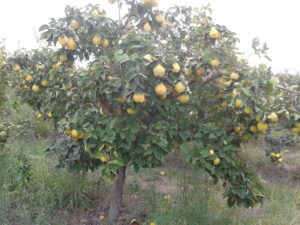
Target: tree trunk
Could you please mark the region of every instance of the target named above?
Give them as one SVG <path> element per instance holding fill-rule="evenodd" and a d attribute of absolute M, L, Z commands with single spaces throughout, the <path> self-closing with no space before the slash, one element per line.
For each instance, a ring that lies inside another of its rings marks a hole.
<path fill-rule="evenodd" d="M 112 188 L 111 197 L 111 202 L 109 211 L 108 216 L 109 219 L 115 222 L 117 222 L 118 221 L 121 207 L 123 193 L 123 189 L 125 181 L 126 173 L 126 166 L 125 166 L 118 168 L 118 174 L 114 184 Z"/>

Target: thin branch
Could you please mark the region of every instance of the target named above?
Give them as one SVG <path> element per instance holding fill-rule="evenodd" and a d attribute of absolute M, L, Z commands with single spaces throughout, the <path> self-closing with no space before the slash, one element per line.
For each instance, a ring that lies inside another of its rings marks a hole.
<path fill-rule="evenodd" d="M 129 12 L 126 20 L 123 26 L 122 25 L 122 30 L 126 28 L 128 24 L 130 19 L 134 14 L 135 8 L 135 4 L 136 4 L 135 0 L 133 0 L 131 4 L 131 8 Z"/>
<path fill-rule="evenodd" d="M 218 78 L 219 78 L 223 76 L 228 76 L 225 74 L 219 73 L 221 74 L 218 74 L 214 76 L 209 78 L 202 83 L 201 86 L 204 86 Z"/>
<path fill-rule="evenodd" d="M 117 0 L 118 8 L 118 15 L 119 27 L 121 27 L 121 14 L 120 9 L 121 11 L 121 5 L 120 0 Z"/>
<path fill-rule="evenodd" d="M 209 78 L 199 85 L 204 86 L 218 78 L 227 76 L 229 75 L 225 74 L 220 73 L 216 75 Z M 190 84 L 191 86 L 199 82 L 197 81 L 194 81 L 190 82 Z"/>
<path fill-rule="evenodd" d="M 300 95 L 300 92 L 293 90 L 280 86 L 275 86 L 276 88 L 287 91 L 288 92 L 293 93 L 299 95 Z"/>

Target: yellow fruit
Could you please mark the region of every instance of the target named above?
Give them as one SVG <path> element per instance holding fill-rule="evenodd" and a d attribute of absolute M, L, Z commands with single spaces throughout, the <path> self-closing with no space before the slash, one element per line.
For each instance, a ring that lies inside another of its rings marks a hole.
<path fill-rule="evenodd" d="M 68 39 L 67 45 L 66 43 L 66 48 L 69 50 L 75 50 L 76 48 L 76 44 L 75 40 L 71 37 Z"/>
<path fill-rule="evenodd" d="M 258 132 L 259 131 L 266 131 L 268 129 L 268 125 L 267 124 L 263 122 L 259 122 L 257 125 Z"/>
<path fill-rule="evenodd" d="M 184 68 L 184 75 L 186 76 L 190 76 L 191 75 L 191 71 L 187 68 Z"/>
<path fill-rule="evenodd" d="M 101 158 L 100 156 L 100 161 L 104 163 L 108 162 L 108 157 L 106 157 L 102 156 Z"/>
<path fill-rule="evenodd" d="M 149 54 L 146 54 L 143 58 L 149 62 L 153 62 L 153 56 Z"/>
<path fill-rule="evenodd" d="M 281 163 L 283 162 L 283 159 L 282 158 L 278 158 L 278 162 Z"/>
<path fill-rule="evenodd" d="M 180 145 L 178 142 L 174 141 L 173 140 L 172 145 L 175 149 L 177 149 L 181 146 Z"/>
<path fill-rule="evenodd" d="M 289 150 L 285 149 L 287 150 L 284 150 L 285 153 L 289 153 Z"/>
<path fill-rule="evenodd" d="M 56 69 L 60 67 L 61 66 L 61 62 L 58 62 L 52 65 L 53 70 L 54 69 Z"/>
<path fill-rule="evenodd" d="M 128 114 L 132 115 L 137 113 L 134 109 L 130 108 L 128 108 L 127 111 Z"/>
<path fill-rule="evenodd" d="M 60 55 L 59 58 L 61 63 L 67 62 L 68 59 L 66 55 Z"/>
<path fill-rule="evenodd" d="M 255 126 L 250 126 L 250 131 L 253 132 L 257 132 L 257 127 Z"/>
<path fill-rule="evenodd" d="M 270 155 L 273 157 L 277 156 L 276 155 L 276 154 L 272 152 Z"/>
<path fill-rule="evenodd" d="M 222 78 L 220 78 L 219 81 L 220 85 L 225 85 L 226 83 L 226 81 Z"/>
<path fill-rule="evenodd" d="M 189 95 L 185 94 L 178 96 L 177 99 L 180 103 L 185 103 L 189 101 Z"/>
<path fill-rule="evenodd" d="M 175 91 L 178 93 L 180 93 L 184 92 L 186 88 L 185 89 L 185 85 L 181 82 L 177 82 L 179 83 L 176 83 L 175 87 Z"/>
<path fill-rule="evenodd" d="M 47 87 L 48 85 L 48 81 L 44 80 L 41 82 L 41 84 L 43 87 Z"/>
<path fill-rule="evenodd" d="M 210 63 L 212 67 L 219 67 L 220 63 L 221 62 L 217 59 L 214 59 L 210 60 Z"/>
<path fill-rule="evenodd" d="M 247 142 L 251 139 L 251 135 L 247 134 L 246 134 L 242 136 L 242 140 L 243 142 Z"/>
<path fill-rule="evenodd" d="M 77 137 L 79 140 L 84 138 L 84 133 L 83 132 L 79 132 Z"/>
<path fill-rule="evenodd" d="M 275 156 L 275 158 L 280 158 L 280 154 L 278 153 L 276 153 Z"/>
<path fill-rule="evenodd" d="M 67 42 L 68 42 L 68 38 L 65 36 L 60 36 L 59 38 L 58 36 L 58 41 L 60 45 L 65 46 L 66 46 Z"/>
<path fill-rule="evenodd" d="M 99 219 L 101 221 L 105 220 L 105 216 L 100 216 Z"/>
<path fill-rule="evenodd" d="M 76 20 L 72 20 L 71 23 L 71 27 L 76 30 L 80 28 L 80 25 L 78 21 Z"/>
<path fill-rule="evenodd" d="M 215 153 L 215 151 L 213 150 L 209 150 L 210 154 L 210 155 L 214 155 Z"/>
<path fill-rule="evenodd" d="M 92 16 L 94 17 L 98 17 L 99 15 L 99 11 L 96 9 L 95 8 L 92 12 Z"/>
<path fill-rule="evenodd" d="M 158 13 L 155 17 L 156 22 L 162 24 L 164 22 L 164 18 L 163 15 L 159 14 Z"/>
<path fill-rule="evenodd" d="M 219 32 L 215 27 L 211 27 L 210 32 L 209 30 L 209 34 L 210 38 L 215 39 L 217 39 L 219 36 Z"/>
<path fill-rule="evenodd" d="M 155 88 L 155 92 L 157 95 L 164 96 L 165 95 L 167 91 L 167 87 L 162 83 L 158 84 Z"/>
<path fill-rule="evenodd" d="M 232 94 L 233 98 L 234 97 L 236 96 L 241 94 L 240 93 L 237 89 L 233 89 Z"/>
<path fill-rule="evenodd" d="M 154 222 L 151 222 L 150 225 L 158 225 Z"/>
<path fill-rule="evenodd" d="M 109 45 L 109 40 L 105 39 L 104 38 L 102 45 L 103 48 L 107 48 Z"/>
<path fill-rule="evenodd" d="M 134 94 L 133 97 L 133 101 L 137 103 L 141 103 L 145 102 L 146 99 L 144 95 L 142 94 Z"/>
<path fill-rule="evenodd" d="M 37 116 L 37 118 L 42 118 L 42 114 L 40 113 L 38 113 Z"/>
<path fill-rule="evenodd" d="M 144 24 L 143 29 L 147 31 L 151 31 L 152 30 L 151 26 L 148 22 Z"/>
<path fill-rule="evenodd" d="M 126 98 L 124 97 L 120 97 L 122 98 L 118 98 L 118 101 L 121 103 L 125 103 L 126 102 Z"/>
<path fill-rule="evenodd" d="M 173 67 L 172 70 L 173 73 L 178 73 L 180 70 L 180 65 L 177 63 L 175 63 L 171 66 Z"/>
<path fill-rule="evenodd" d="M 109 0 L 107 1 L 111 4 L 114 4 L 116 0 Z"/>
<path fill-rule="evenodd" d="M 21 67 L 17 64 L 16 63 L 13 67 L 13 71 L 17 72 L 20 71 Z"/>
<path fill-rule="evenodd" d="M 166 71 L 164 67 L 162 65 L 158 64 L 157 66 L 153 68 L 153 74 L 158 77 L 163 77 L 165 75 Z"/>
<path fill-rule="evenodd" d="M 207 19 L 206 18 L 202 18 L 200 21 L 200 23 L 203 27 L 204 26 L 207 24 Z"/>
<path fill-rule="evenodd" d="M 241 127 L 237 126 L 234 127 L 234 131 L 237 135 L 238 134 L 241 132 Z"/>
<path fill-rule="evenodd" d="M 268 119 L 272 122 L 277 122 L 278 121 L 278 117 L 276 113 L 274 112 L 272 112 L 272 113 L 268 115 Z"/>
<path fill-rule="evenodd" d="M 101 43 L 101 37 L 99 35 L 95 35 L 92 39 L 92 43 L 95 45 L 99 46 Z"/>
<path fill-rule="evenodd" d="M 158 0 L 150 0 L 149 3 L 152 7 L 158 7 Z"/>
<path fill-rule="evenodd" d="M 243 106 L 243 101 L 240 99 L 236 99 L 234 103 L 234 106 L 237 108 L 239 108 Z"/>
<path fill-rule="evenodd" d="M 213 164 L 216 166 L 220 164 L 220 158 L 216 158 L 213 160 Z"/>
<path fill-rule="evenodd" d="M 171 198 L 171 196 L 169 195 L 165 195 L 164 198 L 166 200 L 170 200 Z"/>
<path fill-rule="evenodd" d="M 66 90 L 70 90 L 72 88 L 72 84 L 70 83 L 66 85 L 63 85 L 63 88 Z"/>
<path fill-rule="evenodd" d="M 113 153 L 115 158 L 118 158 L 119 156 L 117 152 L 115 150 Z"/>
<path fill-rule="evenodd" d="M 36 93 L 37 93 L 41 90 L 40 89 L 38 85 L 33 85 L 32 87 L 32 91 Z"/>
<path fill-rule="evenodd" d="M 231 79 L 234 80 L 238 80 L 239 78 L 239 74 L 235 72 L 232 72 L 230 76 Z"/>
<path fill-rule="evenodd" d="M 276 77 L 272 76 L 274 77 L 270 77 L 272 78 L 268 81 L 274 86 L 275 86 L 279 84 L 280 80 Z"/>
<path fill-rule="evenodd" d="M 47 114 L 48 118 L 52 118 L 53 116 L 51 112 L 50 112 Z"/>
<path fill-rule="evenodd" d="M 203 75 L 205 73 L 205 69 L 202 67 L 198 67 L 200 68 L 197 68 L 195 72 L 197 76 L 198 75 Z"/>
<path fill-rule="evenodd" d="M 253 208 L 257 207 L 257 204 L 253 203 L 249 206 L 251 206 L 251 208 Z"/>
<path fill-rule="evenodd" d="M 253 111 L 251 107 L 245 107 L 244 112 L 247 114 L 253 114 Z"/>
<path fill-rule="evenodd" d="M 163 176 L 167 174 L 163 171 L 160 171 L 160 175 Z"/>
<path fill-rule="evenodd" d="M 30 74 L 26 74 L 25 76 L 25 80 L 28 81 L 34 80 L 33 79 L 33 78 Z"/>
<path fill-rule="evenodd" d="M 300 132 L 300 127 L 293 127 L 291 130 L 292 133 L 296 133 Z"/>
<path fill-rule="evenodd" d="M 255 118 L 257 122 L 263 121 L 262 120 L 262 115 L 258 114 L 257 114 Z"/>
<path fill-rule="evenodd" d="M 228 102 L 224 101 L 220 103 L 220 105 L 222 108 L 226 108 L 228 104 L 226 103 Z"/>
<path fill-rule="evenodd" d="M 71 135 L 72 137 L 77 138 L 79 133 L 78 132 L 76 129 L 72 129 L 71 131 Z"/>
<path fill-rule="evenodd" d="M 70 135 L 71 134 L 71 130 L 67 129 L 64 131 L 65 134 Z"/>

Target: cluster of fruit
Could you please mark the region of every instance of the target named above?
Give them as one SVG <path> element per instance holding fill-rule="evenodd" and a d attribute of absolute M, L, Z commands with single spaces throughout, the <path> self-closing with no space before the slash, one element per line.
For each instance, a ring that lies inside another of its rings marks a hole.
<path fill-rule="evenodd" d="M 300 122 L 298 122 L 294 123 L 294 124 L 290 131 L 293 133 L 300 133 Z"/>
<path fill-rule="evenodd" d="M 45 88 L 48 87 L 49 83 L 48 81 L 43 79 L 40 82 L 40 87 L 37 81 L 34 81 L 34 79 L 32 75 L 24 70 L 22 70 L 21 66 L 18 64 L 14 64 L 12 68 L 13 71 L 17 73 L 24 73 L 23 79 L 25 82 L 24 86 L 21 89 L 21 86 L 16 86 L 17 89 L 20 89 L 29 90 L 31 86 L 31 88 L 32 92 L 36 93 L 40 93 L 41 91 L 41 86 Z"/>
<path fill-rule="evenodd" d="M 280 163 L 284 162 L 283 161 L 283 159 L 282 159 L 280 154 L 279 153 L 275 153 L 273 151 L 270 155 L 272 160 L 276 161 L 276 160 Z"/>
<path fill-rule="evenodd" d="M 84 138 L 84 133 L 79 131 L 75 129 L 69 130 L 71 129 L 66 129 L 65 132 L 65 134 L 70 135 L 72 141 L 76 141 L 81 140 Z"/>

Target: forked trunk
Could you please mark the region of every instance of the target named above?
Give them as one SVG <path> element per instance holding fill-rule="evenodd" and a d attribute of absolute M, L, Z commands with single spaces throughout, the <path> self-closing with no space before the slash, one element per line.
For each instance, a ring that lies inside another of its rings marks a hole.
<path fill-rule="evenodd" d="M 121 206 L 123 193 L 123 189 L 125 181 L 126 173 L 126 166 L 125 166 L 118 168 L 118 174 L 114 184 L 112 188 L 111 197 L 110 210 L 109 208 L 108 218 L 113 221 L 118 221 L 120 213 Z"/>

